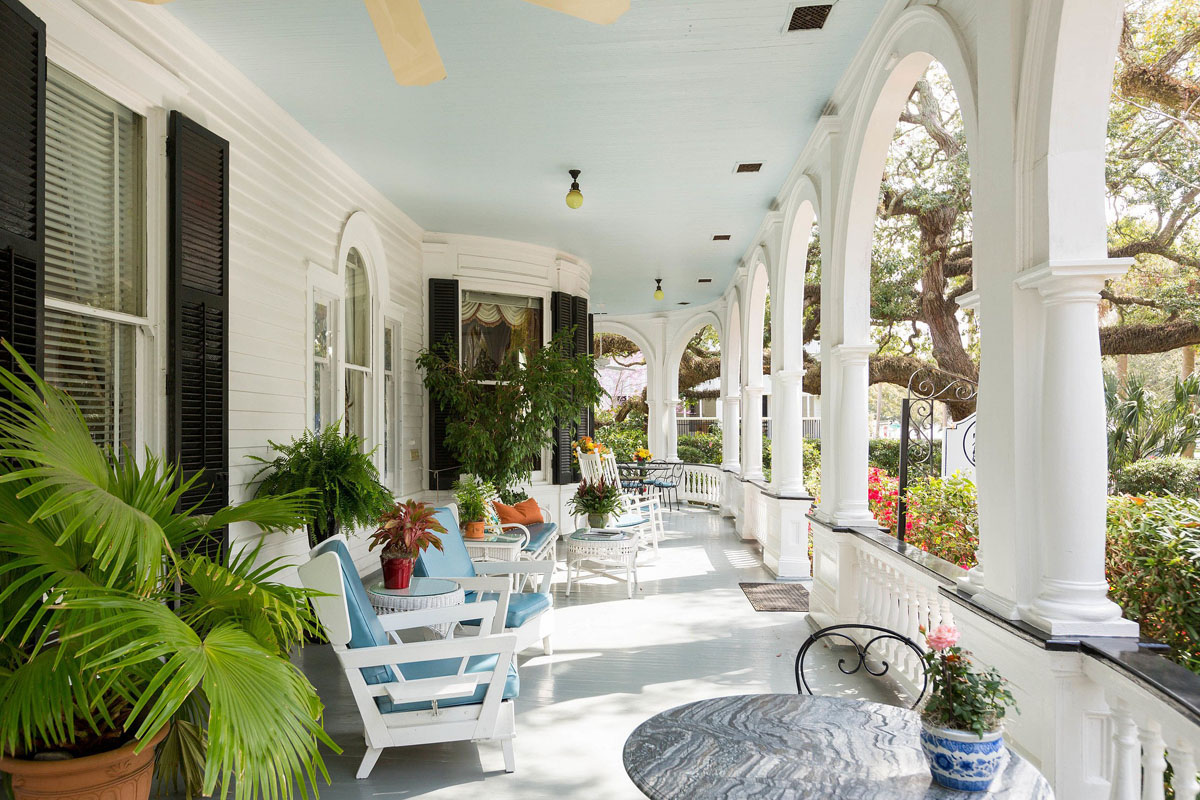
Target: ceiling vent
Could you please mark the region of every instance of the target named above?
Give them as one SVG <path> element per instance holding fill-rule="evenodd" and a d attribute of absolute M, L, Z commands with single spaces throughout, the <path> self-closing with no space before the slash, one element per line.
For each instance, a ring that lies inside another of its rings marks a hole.
<path fill-rule="evenodd" d="M 697 283 L 704 284 L 708 284 L 712 282 L 712 278 L 699 278 Z"/>
<path fill-rule="evenodd" d="M 731 241 L 731 234 L 717 234 L 712 237 L 712 241 Z"/>
<path fill-rule="evenodd" d="M 735 169 L 735 173 L 756 173 L 760 171 L 763 165 L 763 162 L 741 162 L 736 165 Z"/>
<path fill-rule="evenodd" d="M 683 306 L 690 305 L 690 301 L 679 301 L 678 304 L 679 305 Z"/>
<path fill-rule="evenodd" d="M 820 4 L 818 5 L 800 5 L 793 8 L 788 22 L 787 31 L 790 32 L 810 30 L 818 30 L 823 28 L 832 8 L 832 4 Z"/>

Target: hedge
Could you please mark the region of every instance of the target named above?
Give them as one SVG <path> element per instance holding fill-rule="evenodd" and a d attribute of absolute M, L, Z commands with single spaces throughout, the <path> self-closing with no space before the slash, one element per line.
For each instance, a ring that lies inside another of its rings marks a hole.
<path fill-rule="evenodd" d="M 1200 499 L 1200 461 L 1182 457 L 1142 458 L 1123 467 L 1115 474 L 1115 486 L 1117 493 L 1137 495 L 1164 495 L 1171 494 Z"/>

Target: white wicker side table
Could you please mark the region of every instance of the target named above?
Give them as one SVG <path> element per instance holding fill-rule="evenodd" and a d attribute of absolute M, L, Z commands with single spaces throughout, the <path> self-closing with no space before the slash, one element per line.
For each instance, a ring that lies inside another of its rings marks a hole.
<path fill-rule="evenodd" d="M 377 613 L 385 614 L 461 605 L 465 603 L 465 593 L 460 585 L 450 580 L 434 578 L 412 577 L 409 588 L 401 589 L 387 589 L 381 580 L 366 587 L 368 598 Z M 454 632 L 455 623 L 446 623 L 427 626 L 444 638 L 450 638 Z"/>
<path fill-rule="evenodd" d="M 637 584 L 637 560 L 639 534 L 626 532 L 605 532 L 581 528 L 567 537 L 567 582 L 566 595 L 570 595 L 573 583 L 580 578 L 581 569 L 591 574 L 626 581 L 627 595 L 631 599 Z M 626 574 L 623 578 L 599 567 L 624 568 Z"/>

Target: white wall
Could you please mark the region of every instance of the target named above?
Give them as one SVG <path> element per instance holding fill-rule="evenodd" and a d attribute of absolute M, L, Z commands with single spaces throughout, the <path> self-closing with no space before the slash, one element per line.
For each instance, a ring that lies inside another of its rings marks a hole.
<path fill-rule="evenodd" d="M 401 320 L 401 471 L 394 489 L 401 496 L 422 493 L 425 460 L 424 393 L 414 360 L 426 337 L 424 257 L 429 256 L 431 274 L 442 274 L 447 267 L 464 274 L 492 272 L 507 279 L 586 295 L 591 269 L 569 255 L 518 243 L 429 234 L 351 169 L 246 78 L 163 9 L 122 0 L 24 0 L 48 24 L 48 58 L 147 117 L 149 143 L 147 217 L 156 363 L 150 366 L 153 411 L 143 422 L 143 443 L 159 451 L 165 442 L 165 405 L 162 376 L 165 369 L 166 181 L 165 119 L 167 110 L 178 110 L 230 141 L 230 465 L 231 501 L 245 500 L 255 468 L 248 455 L 269 456 L 267 440 L 286 441 L 306 428 L 307 377 L 311 370 L 306 289 L 310 268 L 337 269 L 339 240 L 346 221 L 359 210 L 370 216 L 382 244 L 390 297 L 378 299 L 383 313 Z M 273 535 L 265 543 L 263 557 L 306 552 L 305 537 Z M 362 543 L 354 549 L 361 569 L 373 569 L 374 559 Z M 233 532 L 234 542 L 250 541 L 257 532 L 247 526 Z M 421 458 L 410 460 L 410 443 L 415 443 Z"/>

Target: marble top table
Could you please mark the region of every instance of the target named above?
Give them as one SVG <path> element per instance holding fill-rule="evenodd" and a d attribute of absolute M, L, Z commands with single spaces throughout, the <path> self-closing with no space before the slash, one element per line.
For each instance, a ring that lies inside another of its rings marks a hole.
<path fill-rule="evenodd" d="M 735 696 L 700 701 L 668 710 L 647 720 L 630 735 L 624 747 L 624 764 L 631 779 L 646 796 L 655 800 L 682 798 L 693 800 L 752 798 L 756 800 L 876 800 L 1003 798 L 1010 800 L 1052 800 L 1053 794 L 1047 782 L 1033 766 L 1012 751 L 988 793 L 963 793 L 934 785 L 919 743 L 920 720 L 916 712 L 867 701 L 800 695 L 768 694 Z"/>

